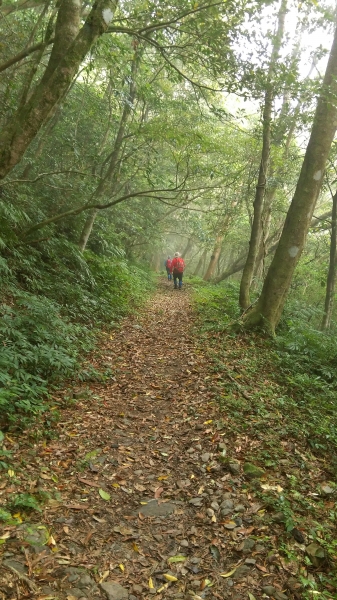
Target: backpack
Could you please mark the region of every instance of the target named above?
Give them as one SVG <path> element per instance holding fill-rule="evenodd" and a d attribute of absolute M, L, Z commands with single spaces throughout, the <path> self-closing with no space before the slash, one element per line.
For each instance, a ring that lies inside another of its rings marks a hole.
<path fill-rule="evenodd" d="M 172 261 L 171 259 L 167 259 L 165 263 L 165 265 L 167 269 L 171 269 Z"/>
<path fill-rule="evenodd" d="M 184 269 L 184 261 L 182 258 L 178 257 L 175 260 L 174 270 L 179 273 L 183 273 Z"/>

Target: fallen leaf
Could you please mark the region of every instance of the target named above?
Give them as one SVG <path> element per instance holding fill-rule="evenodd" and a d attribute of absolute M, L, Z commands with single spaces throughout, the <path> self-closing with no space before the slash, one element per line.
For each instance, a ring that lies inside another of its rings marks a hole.
<path fill-rule="evenodd" d="M 104 572 L 99 581 L 99 583 L 102 583 L 109 575 L 110 571 L 108 570 L 104 571 Z"/>
<path fill-rule="evenodd" d="M 230 576 L 234 574 L 237 568 L 236 566 L 234 569 L 226 573 L 220 573 L 220 576 L 224 578 L 230 577 Z"/>
<path fill-rule="evenodd" d="M 146 490 L 146 487 L 142 485 L 138 484 L 134 484 L 134 488 L 138 491 L 143 492 Z"/>
<path fill-rule="evenodd" d="M 100 488 L 100 484 L 83 478 L 78 478 L 79 481 L 84 484 L 89 486 L 96 487 Z"/>
<path fill-rule="evenodd" d="M 255 566 L 261 571 L 265 573 L 268 573 L 268 570 L 262 565 L 256 564 Z"/>
<path fill-rule="evenodd" d="M 120 563 L 119 566 L 120 569 L 123 573 L 125 571 L 125 567 L 124 564 Z"/>
<path fill-rule="evenodd" d="M 99 492 L 99 494 L 103 500 L 108 501 L 109 501 L 111 497 L 109 493 L 108 493 L 102 489 L 100 487 Z"/>
<path fill-rule="evenodd" d="M 155 490 L 154 498 L 159 498 L 162 493 L 164 490 L 164 488 L 160 487 Z"/>
<path fill-rule="evenodd" d="M 153 581 L 151 577 L 149 579 L 148 585 L 150 589 L 154 589 Z"/>
<path fill-rule="evenodd" d="M 48 541 L 48 545 L 52 545 L 55 546 L 56 544 L 56 542 L 52 535 L 50 535 Z"/>
<path fill-rule="evenodd" d="M 169 574 L 165 574 L 163 575 L 166 580 L 172 582 L 178 581 L 177 577 L 173 576 Z"/>
<path fill-rule="evenodd" d="M 235 528 L 236 528 L 237 525 L 236 525 L 235 521 L 227 521 L 220 523 L 223 524 L 225 528 L 231 530 Z"/>
<path fill-rule="evenodd" d="M 172 564 L 175 563 L 183 562 L 187 560 L 187 557 L 182 555 L 176 555 L 169 558 L 168 559 L 168 563 Z"/>
<path fill-rule="evenodd" d="M 96 521 L 100 523 L 105 523 L 106 521 L 107 520 L 98 517 L 94 515 L 92 515 L 92 518 Z"/>
<path fill-rule="evenodd" d="M 209 548 L 210 552 L 215 560 L 218 562 L 220 561 L 221 556 L 219 550 L 216 546 L 212 544 Z"/>

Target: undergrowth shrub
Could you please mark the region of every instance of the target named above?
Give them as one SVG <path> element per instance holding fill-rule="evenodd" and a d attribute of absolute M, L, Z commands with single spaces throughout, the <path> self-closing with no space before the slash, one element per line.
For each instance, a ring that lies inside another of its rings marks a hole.
<path fill-rule="evenodd" d="M 48 408 L 48 393 L 70 377 L 81 377 L 81 365 L 85 356 L 93 349 L 96 336 L 103 328 L 107 328 L 143 301 L 145 292 L 150 290 L 153 284 L 152 277 L 138 266 L 128 263 L 120 250 L 116 256 L 98 256 L 89 252 L 82 255 L 74 245 L 62 238 L 54 238 L 37 248 L 29 248 L 16 245 L 6 247 L 0 262 L 1 293 L 0 306 L 0 428 L 12 425 L 26 427 L 32 419 Z M 84 374 L 88 376 L 87 366 Z"/>
<path fill-rule="evenodd" d="M 317 324 L 320 320 L 317 307 L 303 306 L 288 302 L 275 339 L 267 339 L 248 332 L 242 334 L 242 346 L 236 359 L 238 364 L 244 364 L 246 377 L 252 377 L 252 388 L 257 384 L 252 372 L 264 372 L 284 390 L 282 397 L 274 399 L 275 393 L 273 388 L 261 388 L 254 402 L 262 408 L 265 393 L 268 402 L 278 406 L 285 418 L 284 424 L 289 435 L 305 438 L 310 446 L 318 452 L 324 452 L 330 449 L 337 453 L 337 338 L 332 334 L 328 334 L 317 329 Z M 201 330 L 211 337 L 214 331 L 215 363 L 217 356 L 226 351 L 228 335 L 234 335 L 228 327 L 229 323 L 239 317 L 238 300 L 238 283 L 234 282 L 220 286 L 194 287 L 194 297 Z M 234 409 L 226 397 L 226 407 L 230 410 Z"/>

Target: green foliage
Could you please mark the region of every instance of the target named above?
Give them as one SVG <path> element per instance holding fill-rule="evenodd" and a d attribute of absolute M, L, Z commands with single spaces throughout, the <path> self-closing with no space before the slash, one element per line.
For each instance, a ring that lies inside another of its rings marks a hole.
<path fill-rule="evenodd" d="M 238 286 L 237 282 L 232 282 L 225 285 L 227 286 L 212 286 L 201 280 L 199 284 L 198 278 L 193 278 L 194 288 L 194 299 L 196 304 L 196 308 L 201 317 L 201 324 L 202 330 L 222 331 L 228 326 L 229 322 L 235 318 L 239 317 L 239 309 L 237 300 L 238 294 Z"/>
<path fill-rule="evenodd" d="M 0 522 L 6 522 L 4 523 L 11 521 L 12 519 L 11 513 L 6 510 L 2 508 L 0 508 Z"/>
<path fill-rule="evenodd" d="M 42 510 L 39 502 L 35 496 L 31 494 L 27 493 L 20 493 L 13 496 L 8 505 L 12 510 L 21 510 L 26 512 L 35 511 L 41 512 Z"/>
<path fill-rule="evenodd" d="M 31 418 L 48 409 L 49 390 L 75 375 L 83 378 L 92 376 L 93 368 L 82 368 L 83 357 L 93 349 L 96 335 L 102 326 L 109 326 L 136 306 L 144 299 L 144 291 L 149 291 L 152 284 L 151 276 L 139 267 L 128 263 L 125 259 L 102 257 L 89 253 L 84 258 L 74 246 L 65 240 L 56 238 L 38 250 L 23 254 L 14 247 L 6 262 L 7 268 L 3 280 L 0 328 L 0 341 L 2 349 L 0 356 L 0 409 L 2 425 L 16 424 L 25 427 Z"/>
<path fill-rule="evenodd" d="M 317 309 L 302 308 L 296 303 L 287 306 L 278 335 L 274 340 L 262 340 L 251 335 L 248 338 L 251 348 L 249 359 L 242 357 L 239 352 L 236 360 L 238 365 L 243 365 L 246 374 L 252 378 L 264 369 L 268 372 L 273 372 L 273 380 L 277 388 L 270 381 L 270 387 L 265 386 L 255 394 L 253 413 L 257 416 L 253 429 L 263 431 L 267 423 L 272 422 L 280 411 L 283 415 L 282 423 L 276 421 L 275 425 L 281 436 L 288 434 L 299 439 L 306 439 L 309 447 L 319 453 L 328 451 L 337 454 L 337 340 L 334 335 L 328 335 L 311 326 L 310 317 Z M 200 318 L 200 326 L 202 330 L 216 336 L 222 331 L 232 336 L 227 327 L 230 322 L 238 317 L 237 298 L 237 286 L 235 282 L 218 287 L 210 286 L 194 287 L 195 302 Z M 219 399 L 220 404 L 226 407 L 236 419 L 250 407 L 244 399 L 233 397 L 231 393 L 239 388 L 233 383 L 226 386 L 225 393 Z M 222 351 L 218 348 L 213 355 L 214 369 L 220 372 L 224 369 L 225 360 L 220 359 Z"/>

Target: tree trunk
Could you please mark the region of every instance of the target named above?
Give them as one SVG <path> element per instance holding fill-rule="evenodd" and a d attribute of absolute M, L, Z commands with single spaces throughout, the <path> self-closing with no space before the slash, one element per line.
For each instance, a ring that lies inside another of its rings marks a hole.
<path fill-rule="evenodd" d="M 193 246 L 193 241 L 190 237 L 184 250 L 181 255 L 185 260 L 191 250 Z"/>
<path fill-rule="evenodd" d="M 230 276 L 242 270 L 245 264 L 246 260 L 246 253 L 244 252 L 220 275 L 214 279 L 214 283 L 216 284 L 226 279 Z M 276 250 L 281 232 L 281 229 L 280 229 L 269 237 L 266 241 L 265 246 L 265 257 L 268 256 Z M 331 217 L 331 210 L 318 216 L 313 216 L 310 225 L 311 228 L 316 228 L 323 221 Z"/>
<path fill-rule="evenodd" d="M 246 261 L 246 253 L 242 253 L 221 275 L 214 279 L 215 284 L 219 283 L 234 274 L 240 272 L 244 268 Z M 272 254 L 277 247 L 278 241 L 274 241 L 269 245 L 268 240 L 266 243 L 266 248 L 265 256 Z M 271 236 L 272 238 L 275 236 Z"/>
<path fill-rule="evenodd" d="M 215 243 L 210 260 L 208 267 L 205 274 L 203 278 L 204 281 L 210 281 L 213 275 L 219 259 L 221 252 L 222 244 L 224 236 L 224 233 L 221 233 L 217 235 Z"/>
<path fill-rule="evenodd" d="M 274 186 L 268 190 L 266 194 L 263 211 L 261 219 L 262 226 L 260 244 L 258 250 L 254 268 L 254 272 L 253 276 L 256 283 L 263 275 L 264 267 L 264 260 L 266 256 L 267 240 L 268 240 L 271 223 L 272 204 L 277 190 L 276 186 Z"/>
<path fill-rule="evenodd" d="M 58 64 L 56 64 L 56 52 L 51 54 L 50 60 L 54 57 L 49 68 L 49 64 L 41 80 L 37 85 L 26 104 L 15 112 L 3 130 L 0 140 L 0 180 L 4 178 L 20 161 L 29 145 L 48 118 L 53 108 L 66 93 L 81 63 L 96 40 L 106 31 L 113 16 L 113 11 L 116 5 L 116 0 L 98 0 L 94 4 L 85 23 L 70 46 L 62 57 Z M 67 1 L 63 1 L 60 7 L 59 11 L 66 11 Z M 75 21 L 78 15 L 74 12 Z M 68 22 L 68 33 L 70 27 Z"/>
<path fill-rule="evenodd" d="M 193 274 L 194 276 L 198 276 L 204 261 L 207 254 L 207 249 L 204 249 L 200 257 L 195 270 Z"/>
<path fill-rule="evenodd" d="M 93 209 L 88 215 L 82 230 L 79 242 L 79 248 L 81 252 L 84 252 L 95 221 L 98 211 L 97 209 Z"/>
<path fill-rule="evenodd" d="M 335 291 L 337 246 L 337 191 L 333 197 L 333 201 L 331 225 L 331 231 L 330 254 L 329 266 L 327 278 L 326 293 L 325 300 L 324 313 L 321 327 L 323 331 L 329 330 L 331 326 Z"/>
<path fill-rule="evenodd" d="M 240 289 L 239 302 L 240 306 L 243 310 L 247 309 L 250 304 L 250 289 L 253 277 L 255 265 L 261 243 L 262 233 L 262 219 L 264 199 L 266 184 L 271 141 L 271 128 L 273 101 L 274 98 L 273 79 L 274 72 L 278 59 L 284 31 L 284 25 L 287 6 L 287 0 L 282 0 L 278 16 L 278 26 L 270 61 L 264 101 L 263 120 L 263 135 L 261 159 L 254 203 L 254 214 L 248 253 L 247 260 L 243 271 Z"/>
<path fill-rule="evenodd" d="M 125 103 L 119 124 L 112 151 L 109 157 L 109 165 L 105 175 L 97 187 L 91 199 L 96 200 L 103 195 L 108 185 L 116 174 L 120 157 L 125 131 L 129 117 L 132 111 L 136 95 L 136 79 L 141 57 L 141 48 L 135 52 L 132 64 L 128 98 Z M 79 247 L 82 253 L 84 251 L 92 230 L 98 210 L 95 210 L 90 213 L 85 222 L 79 241 Z"/>
<path fill-rule="evenodd" d="M 156 272 L 159 272 L 161 267 L 161 256 L 159 253 L 155 253 L 152 257 L 151 264 L 151 269 Z"/>
<path fill-rule="evenodd" d="M 311 133 L 294 196 L 288 212 L 279 244 L 265 280 L 261 294 L 257 303 L 251 310 L 247 312 L 243 320 L 244 327 L 248 329 L 253 328 L 264 329 L 273 335 L 281 316 L 296 266 L 303 250 L 315 206 L 321 187 L 326 163 L 336 129 L 337 119 L 336 99 L 337 91 L 337 29 L 336 29 L 327 67 L 316 109 Z"/>

